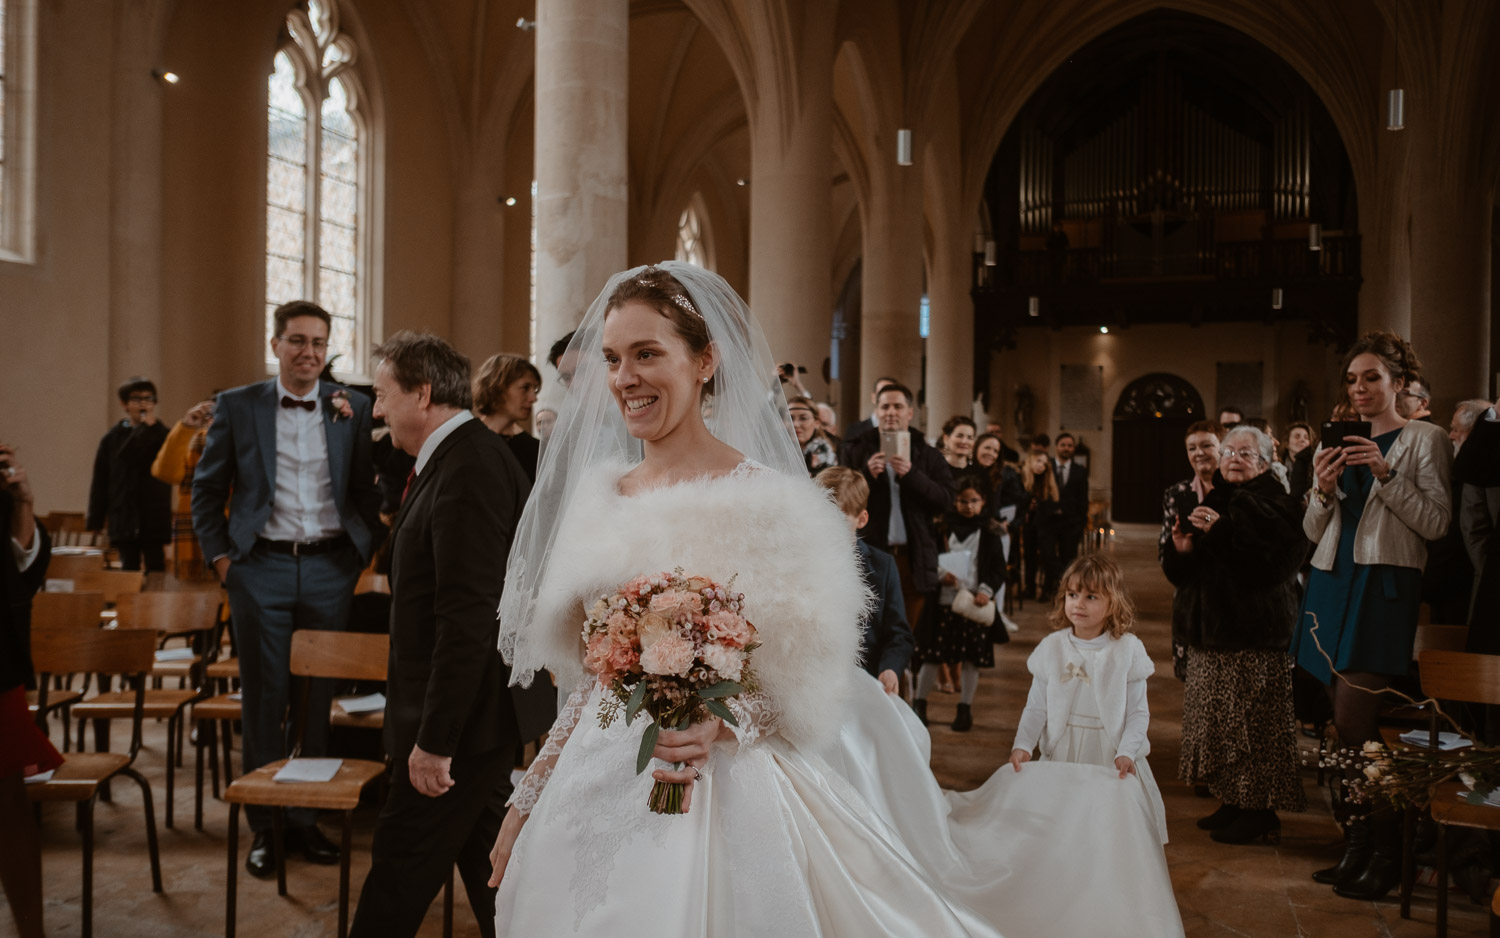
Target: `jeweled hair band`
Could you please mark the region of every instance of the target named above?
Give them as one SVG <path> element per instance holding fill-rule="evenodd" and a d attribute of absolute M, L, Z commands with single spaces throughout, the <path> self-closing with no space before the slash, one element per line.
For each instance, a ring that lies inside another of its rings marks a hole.
<path fill-rule="evenodd" d="M 669 293 L 668 298 L 679 308 L 703 320 L 704 318 L 692 302 L 685 294 L 677 293 Z M 661 285 L 643 275 L 637 278 L 637 282 L 642 286 L 657 287 Z"/>

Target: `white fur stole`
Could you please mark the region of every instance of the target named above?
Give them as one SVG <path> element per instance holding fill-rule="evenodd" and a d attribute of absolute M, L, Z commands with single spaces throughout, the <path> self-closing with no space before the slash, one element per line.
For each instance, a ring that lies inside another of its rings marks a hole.
<path fill-rule="evenodd" d="M 781 734 L 802 749 L 829 739 L 840 724 L 850 681 L 858 674 L 862 614 L 870 600 L 857 566 L 854 538 L 847 519 L 812 480 L 760 469 L 670 486 L 629 497 L 618 494 L 617 483 L 628 467 L 624 463 L 603 469 L 587 482 L 561 524 L 541 584 L 532 628 L 547 628 L 547 665 L 567 688 L 583 679 L 581 630 L 584 607 L 635 576 L 676 570 L 726 583 L 734 577 L 734 590 L 745 593 L 745 610 L 762 643 L 751 658 L 760 687 L 778 713 Z"/>

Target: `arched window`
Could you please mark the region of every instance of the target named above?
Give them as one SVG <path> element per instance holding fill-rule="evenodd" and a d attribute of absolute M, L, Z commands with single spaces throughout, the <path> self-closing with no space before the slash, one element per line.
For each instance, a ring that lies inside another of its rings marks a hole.
<path fill-rule="evenodd" d="M 706 214 L 700 194 L 695 193 L 679 217 L 677 242 L 674 259 L 708 269 L 714 268 L 708 245 L 709 241 L 705 223 Z"/>
<path fill-rule="evenodd" d="M 362 86 L 355 65 L 358 52 L 351 36 L 340 30 L 338 0 L 307 0 L 290 10 L 268 83 L 267 103 L 268 133 L 266 188 L 266 325 L 268 338 L 274 327 L 271 314 L 277 306 L 292 299 L 313 298 L 333 316 L 328 356 L 340 373 L 364 374 L 372 337 L 368 254 L 370 245 L 368 163 L 368 117 L 363 108 Z"/>
<path fill-rule="evenodd" d="M 37 98 L 35 78 L 36 24 L 36 0 L 0 0 L 0 259 L 27 262 L 32 261 L 34 205 L 35 103 Z"/>

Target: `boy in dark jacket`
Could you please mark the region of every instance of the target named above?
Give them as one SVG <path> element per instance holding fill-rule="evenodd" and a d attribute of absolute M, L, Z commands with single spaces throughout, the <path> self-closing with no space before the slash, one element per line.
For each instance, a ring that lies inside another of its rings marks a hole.
<path fill-rule="evenodd" d="M 151 466 L 169 432 L 156 417 L 157 392 L 153 381 L 135 376 L 120 386 L 117 393 L 126 417 L 104 435 L 95 459 L 86 526 L 90 531 L 107 530 L 111 546 L 119 551 L 123 570 L 140 570 L 143 556 L 147 572 L 165 571 L 164 549 L 171 536 L 171 487 L 151 476 Z"/>
<path fill-rule="evenodd" d="M 873 608 L 863 621 L 862 664 L 867 672 L 878 679 L 889 694 L 898 694 L 901 677 L 908 667 L 914 648 L 914 640 L 905 612 L 903 596 L 894 559 L 888 554 L 857 539 L 856 544 L 861 558 L 861 573 L 874 598 Z M 868 522 L 867 502 L 870 488 L 860 473 L 845 467 L 837 466 L 824 469 L 813 479 L 829 491 L 831 498 L 850 521 L 856 531 Z"/>

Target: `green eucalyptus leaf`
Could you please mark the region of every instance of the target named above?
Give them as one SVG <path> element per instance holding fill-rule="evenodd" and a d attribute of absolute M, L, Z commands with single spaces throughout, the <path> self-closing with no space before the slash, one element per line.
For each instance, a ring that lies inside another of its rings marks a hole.
<path fill-rule="evenodd" d="M 724 721 L 734 726 L 739 725 L 731 710 L 721 701 L 717 699 L 709 699 L 704 701 L 705 705 L 709 711 Z"/>
<path fill-rule="evenodd" d="M 736 682 L 724 680 L 696 692 L 698 697 L 706 701 L 712 699 L 733 696 L 743 692 L 744 688 Z"/>
<path fill-rule="evenodd" d="M 660 725 L 653 721 L 644 731 L 637 761 L 637 774 L 642 773 L 650 761 L 656 745 L 660 729 Z"/>
<path fill-rule="evenodd" d="M 632 724 L 644 702 L 647 682 L 643 679 L 638 681 L 626 705 L 626 722 L 627 726 Z"/>

